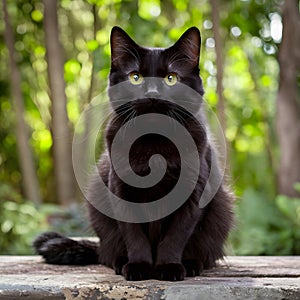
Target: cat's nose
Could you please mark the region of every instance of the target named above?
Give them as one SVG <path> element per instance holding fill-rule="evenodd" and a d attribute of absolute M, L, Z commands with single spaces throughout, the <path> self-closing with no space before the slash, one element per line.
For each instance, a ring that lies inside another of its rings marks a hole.
<path fill-rule="evenodd" d="M 158 98 L 160 95 L 158 91 L 157 87 L 153 86 L 149 87 L 148 87 L 147 91 L 145 93 L 145 97 L 150 98 Z"/>

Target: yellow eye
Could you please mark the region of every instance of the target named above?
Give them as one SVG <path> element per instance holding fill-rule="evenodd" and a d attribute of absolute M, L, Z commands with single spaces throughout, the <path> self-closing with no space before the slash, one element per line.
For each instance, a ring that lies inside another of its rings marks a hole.
<path fill-rule="evenodd" d="M 165 83 L 170 86 L 172 86 L 176 84 L 178 80 L 177 74 L 175 73 L 171 73 L 167 74 L 164 78 Z"/>
<path fill-rule="evenodd" d="M 143 81 L 143 76 L 138 72 L 133 72 L 131 73 L 130 73 L 128 77 L 129 77 L 130 82 L 134 85 L 138 85 L 142 83 Z"/>

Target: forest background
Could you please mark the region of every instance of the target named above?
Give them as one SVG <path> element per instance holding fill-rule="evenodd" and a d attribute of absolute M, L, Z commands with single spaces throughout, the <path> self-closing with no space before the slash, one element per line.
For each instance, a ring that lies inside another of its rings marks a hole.
<path fill-rule="evenodd" d="M 83 207 L 82 197 L 77 186 L 72 166 L 71 140 L 80 115 L 94 97 L 106 92 L 110 62 L 110 51 L 109 38 L 111 28 L 115 25 L 122 26 L 140 45 L 162 47 L 170 46 L 189 26 L 196 26 L 201 30 L 202 40 L 200 68 L 205 90 L 205 100 L 218 117 L 227 139 L 227 174 L 237 198 L 235 203 L 236 227 L 231 234 L 226 250 L 228 254 L 243 255 L 300 255 L 300 43 L 300 17 L 298 0 L 275 1 L 259 0 L 163 0 L 116 0 L 112 1 L 104 0 L 2 0 L 0 14 L 0 142 L 0 254 L 31 254 L 31 240 L 43 230 L 55 230 L 72 236 L 85 236 L 91 234 Z"/>

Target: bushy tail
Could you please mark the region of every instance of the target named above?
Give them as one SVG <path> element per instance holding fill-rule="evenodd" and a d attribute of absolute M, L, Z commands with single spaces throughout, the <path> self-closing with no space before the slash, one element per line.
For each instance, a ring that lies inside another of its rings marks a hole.
<path fill-rule="evenodd" d="M 57 233 L 53 232 L 46 232 L 37 237 L 33 242 L 33 246 L 37 254 L 42 255 L 45 260 L 47 264 L 70 265 L 79 265 L 98 264 L 98 249 L 99 245 L 95 242 L 84 240 L 77 241 L 63 236 Z"/>

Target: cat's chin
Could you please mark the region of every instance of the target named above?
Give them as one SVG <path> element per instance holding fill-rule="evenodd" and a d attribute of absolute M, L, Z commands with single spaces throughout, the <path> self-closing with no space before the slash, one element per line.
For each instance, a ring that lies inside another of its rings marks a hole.
<path fill-rule="evenodd" d="M 149 111 L 151 112 L 148 112 L 140 114 L 140 116 L 144 116 L 144 122 L 150 124 L 158 124 L 160 123 L 162 119 L 162 115 L 164 115 L 164 114 L 157 112 L 153 111 Z"/>

